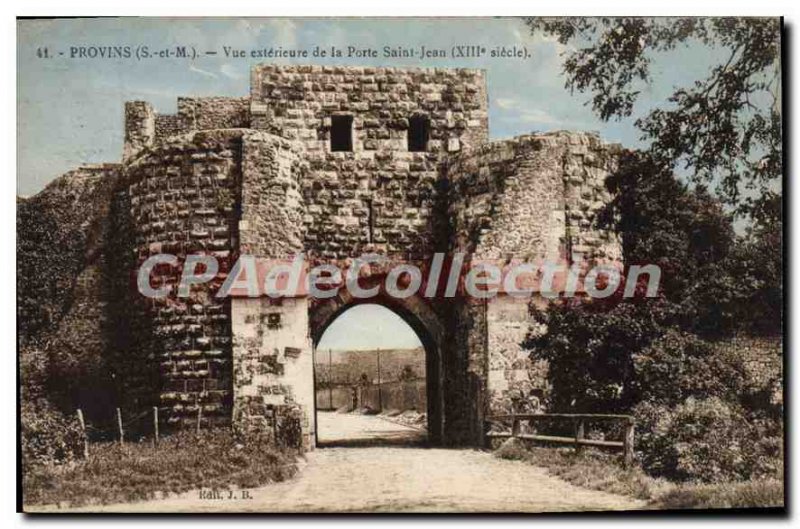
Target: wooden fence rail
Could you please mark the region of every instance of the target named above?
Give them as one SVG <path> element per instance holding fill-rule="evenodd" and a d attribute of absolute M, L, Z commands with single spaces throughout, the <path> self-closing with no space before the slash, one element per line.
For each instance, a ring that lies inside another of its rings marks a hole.
<path fill-rule="evenodd" d="M 500 422 L 511 422 L 511 432 L 487 432 L 486 437 L 490 439 L 495 438 L 513 438 L 554 443 L 573 444 L 578 452 L 584 446 L 591 446 L 622 449 L 624 455 L 623 460 L 626 468 L 630 467 L 633 461 L 634 429 L 634 418 L 629 415 L 599 414 L 580 414 L 555 413 L 551 414 L 516 414 L 496 415 L 485 418 L 488 424 Z M 522 433 L 521 425 L 524 421 L 530 423 L 543 420 L 554 420 L 572 421 L 574 432 L 574 437 L 556 436 Z M 586 422 L 599 422 L 599 421 L 622 422 L 626 428 L 622 441 L 617 441 L 586 439 L 584 435 Z"/>

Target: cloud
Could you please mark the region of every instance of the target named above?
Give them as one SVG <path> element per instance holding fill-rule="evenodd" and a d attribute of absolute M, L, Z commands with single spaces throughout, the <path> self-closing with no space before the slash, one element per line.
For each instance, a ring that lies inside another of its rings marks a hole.
<path fill-rule="evenodd" d="M 297 45 L 297 24 L 292 19 L 284 18 L 278 18 L 265 21 L 261 29 L 268 31 L 270 40 L 284 47 L 293 47 Z"/>
<path fill-rule="evenodd" d="M 496 107 L 514 115 L 515 120 L 521 123 L 532 123 L 550 125 L 562 125 L 564 121 L 539 108 L 532 107 L 527 103 L 515 98 L 496 98 L 494 101 Z"/>
<path fill-rule="evenodd" d="M 247 19 L 240 19 L 235 22 L 235 33 L 238 34 L 247 39 L 258 37 L 262 30 L 263 24 L 257 20 Z"/>
<path fill-rule="evenodd" d="M 229 63 L 224 63 L 220 68 L 220 73 L 226 77 L 234 80 L 238 80 L 246 78 L 246 75 L 245 75 L 233 65 Z"/>
<path fill-rule="evenodd" d="M 514 109 L 517 105 L 517 101 L 512 98 L 496 98 L 495 103 L 498 108 L 505 109 Z"/>
<path fill-rule="evenodd" d="M 193 64 L 190 64 L 189 69 L 191 71 L 199 74 L 205 76 L 212 78 L 217 78 L 219 77 L 215 74 L 211 72 L 199 68 Z"/>
<path fill-rule="evenodd" d="M 559 125 L 564 123 L 563 121 L 541 109 L 533 108 L 521 110 L 518 116 L 519 121 L 523 123 L 535 123 L 553 125 Z"/>

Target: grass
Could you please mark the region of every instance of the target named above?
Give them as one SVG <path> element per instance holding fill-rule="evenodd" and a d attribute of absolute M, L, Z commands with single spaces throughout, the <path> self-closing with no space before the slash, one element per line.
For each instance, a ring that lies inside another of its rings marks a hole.
<path fill-rule="evenodd" d="M 784 507 L 784 489 L 783 482 L 777 479 L 755 481 L 732 483 L 688 485 L 678 485 L 657 498 L 652 503 L 652 507 L 658 509 L 699 509 L 732 508 Z"/>
<path fill-rule="evenodd" d="M 239 445 L 228 428 L 199 433 L 189 432 L 178 433 L 162 439 L 156 450 L 150 442 L 128 443 L 121 447 L 115 443 L 98 443 L 91 445 L 89 458 L 69 465 L 57 466 L 32 466 L 25 469 L 23 476 L 23 497 L 25 505 L 43 505 L 74 506 L 140 501 L 201 488 L 217 490 L 232 488 L 249 488 L 287 479 L 296 471 L 294 452 L 284 452 L 257 441 Z"/>
<path fill-rule="evenodd" d="M 619 462 L 620 456 L 585 448 L 579 455 L 571 448 L 553 448 L 529 447 L 522 441 L 510 439 L 504 443 L 494 452 L 500 458 L 524 461 L 546 468 L 549 473 L 577 486 L 647 500 L 649 509 L 698 509 L 784 507 L 783 482 L 778 479 L 708 484 L 677 484 L 662 478 L 651 477 L 639 468 L 624 469 Z"/>
<path fill-rule="evenodd" d="M 637 468 L 625 469 L 616 461 L 619 456 L 586 449 L 579 454 L 571 448 L 557 448 L 527 447 L 523 441 L 509 439 L 496 450 L 495 455 L 501 458 L 525 461 L 546 468 L 550 474 L 561 478 L 580 487 L 634 497 L 638 499 L 650 500 L 668 485 L 665 481 L 652 478 Z"/>

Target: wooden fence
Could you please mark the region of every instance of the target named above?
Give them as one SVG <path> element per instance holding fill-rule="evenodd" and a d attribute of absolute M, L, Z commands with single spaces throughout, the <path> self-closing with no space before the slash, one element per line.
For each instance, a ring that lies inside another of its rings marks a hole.
<path fill-rule="evenodd" d="M 154 406 L 151 411 L 146 411 L 134 417 L 130 417 L 126 419 L 129 429 L 131 423 L 138 423 L 141 421 L 149 421 L 152 416 L 152 422 L 153 446 L 158 449 L 159 439 L 159 408 Z M 95 428 L 88 424 L 83 413 L 82 409 L 78 408 L 76 412 L 78 422 L 81 432 L 83 457 L 88 459 L 89 453 L 89 430 L 96 432 L 101 432 L 105 430 Z M 124 446 L 125 442 L 125 429 L 123 423 L 123 415 L 121 409 L 117 407 L 115 410 L 116 418 L 116 427 L 115 436 L 120 446 Z M 203 417 L 202 410 L 202 406 L 198 404 L 196 414 L 195 428 L 197 434 L 200 435 Z"/>
<path fill-rule="evenodd" d="M 634 430 L 634 420 L 632 416 L 626 415 L 596 414 L 571 414 L 556 413 L 552 414 L 518 414 L 498 415 L 487 417 L 485 421 L 489 424 L 501 422 L 506 423 L 511 422 L 511 432 L 490 431 L 486 434 L 487 438 L 515 438 L 552 443 L 573 444 L 578 452 L 582 446 L 592 446 L 606 448 L 622 449 L 624 455 L 623 459 L 626 468 L 632 464 L 633 460 Z M 556 420 L 571 421 L 574 429 L 574 435 L 570 437 L 522 433 L 521 426 L 523 422 L 531 423 L 544 420 Z M 624 438 L 620 441 L 588 439 L 584 436 L 586 422 L 618 422 L 624 424 Z"/>

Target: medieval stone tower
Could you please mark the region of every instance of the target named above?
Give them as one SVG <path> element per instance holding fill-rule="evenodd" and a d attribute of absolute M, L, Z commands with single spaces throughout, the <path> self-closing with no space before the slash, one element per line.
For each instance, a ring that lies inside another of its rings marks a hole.
<path fill-rule="evenodd" d="M 536 259 L 573 251 L 591 259 L 620 259 L 620 243 L 609 233 L 595 228 L 594 216 L 608 198 L 602 182 L 615 163 L 617 146 L 604 144 L 594 134 L 557 132 L 489 142 L 486 80 L 482 70 L 255 65 L 251 72 L 250 97 L 179 98 L 175 115 L 159 115 L 147 102 L 128 102 L 125 107 L 125 144 L 122 164 L 102 166 L 117 177 L 112 212 L 115 244 L 123 248 L 119 264 L 132 272 L 152 254 L 169 253 L 182 257 L 200 252 L 219 258 L 221 278 L 240 254 L 277 259 L 300 253 L 313 261 L 339 262 L 370 252 L 423 261 L 435 252 L 465 252 L 474 259 Z M 344 294 L 324 301 L 304 297 L 216 299 L 214 282 L 193 289 L 189 300 L 151 300 L 121 286 L 115 319 L 129 331 L 115 346 L 138 366 L 138 389 L 127 396 L 142 405 L 157 405 L 169 422 L 194 421 L 200 407 L 203 421 L 254 426 L 314 445 L 313 347 L 329 324 L 357 301 Z M 529 392 L 543 383 L 539 366 L 533 365 L 520 345 L 528 330 L 528 304 L 501 297 L 485 304 L 459 300 L 433 301 L 414 296 L 402 300 L 381 297 L 378 301 L 399 314 L 417 332 L 426 350 L 430 438 L 445 445 L 471 444 L 480 439 L 483 415 L 508 408 L 510 391 Z M 152 285 L 176 284 L 181 270 L 167 267 L 153 272 Z"/>

